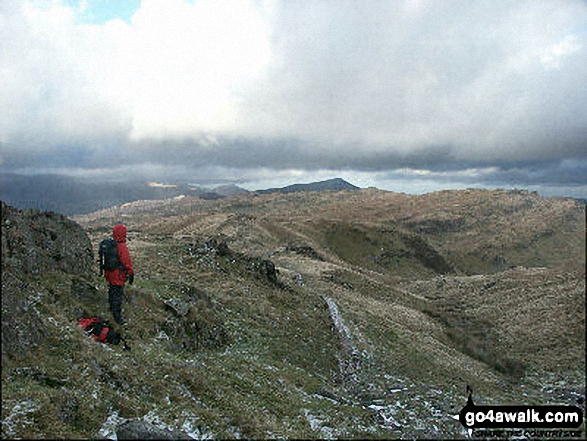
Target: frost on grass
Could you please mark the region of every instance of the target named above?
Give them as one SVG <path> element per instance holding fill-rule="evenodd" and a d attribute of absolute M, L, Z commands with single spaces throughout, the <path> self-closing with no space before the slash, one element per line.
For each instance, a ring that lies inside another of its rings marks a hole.
<path fill-rule="evenodd" d="M 335 429 L 331 427 L 324 425 L 324 420 L 321 419 L 313 414 L 307 409 L 303 409 L 304 414 L 312 430 L 320 432 L 320 437 L 324 439 L 333 439 L 337 437 L 337 434 Z"/>
<path fill-rule="evenodd" d="M 113 440 L 117 440 L 116 430 L 119 425 L 126 421 L 126 419 L 119 416 L 117 411 L 115 411 L 110 414 L 105 422 L 98 432 L 96 437 Z"/>
<path fill-rule="evenodd" d="M 39 407 L 34 401 L 28 400 L 16 404 L 12 409 L 7 417 L 2 420 L 2 433 L 3 437 L 13 437 L 23 430 L 21 428 L 35 423 L 30 420 L 28 414 L 38 411 Z M 3 403 L 3 407 L 8 404 Z"/>
<path fill-rule="evenodd" d="M 181 430 L 193 439 L 202 440 L 215 439 L 216 437 L 210 430 L 207 426 L 203 425 L 198 416 L 197 416 L 190 411 L 184 410 L 182 413 L 181 418 L 175 421 L 179 426 L 182 419 L 184 420 L 181 424 Z"/>
<path fill-rule="evenodd" d="M 114 440 L 119 439 L 117 434 L 126 423 L 134 424 L 142 422 L 146 423 L 155 430 L 160 429 L 159 435 L 164 434 L 166 439 L 168 435 L 170 438 L 195 439 L 201 440 L 206 439 L 215 439 L 214 435 L 206 426 L 202 424 L 197 416 L 189 411 L 183 411 L 180 417 L 174 420 L 175 427 L 166 423 L 156 410 L 152 410 L 140 418 L 134 419 L 127 419 L 119 416 L 117 411 L 112 412 L 96 435 L 99 438 Z M 135 435 L 146 436 L 147 432 L 135 432 Z M 180 431 L 176 430 L 178 426 Z"/>

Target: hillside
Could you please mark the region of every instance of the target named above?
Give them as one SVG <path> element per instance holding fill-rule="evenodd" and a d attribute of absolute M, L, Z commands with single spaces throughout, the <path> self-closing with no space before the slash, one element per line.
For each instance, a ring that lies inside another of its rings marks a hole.
<path fill-rule="evenodd" d="M 3 345 L 3 437 L 110 437 L 125 430 L 175 431 L 175 436 L 235 438 L 331 438 L 335 437 L 446 438 L 465 437 L 462 427 L 451 417 L 466 403 L 465 384 L 473 386 L 476 404 L 585 404 L 585 206 L 569 199 L 548 199 L 526 192 L 468 190 L 413 196 L 371 189 L 350 191 L 243 194 L 228 199 L 204 200 L 195 197 L 136 202 L 73 218 L 81 227 L 60 216 L 2 208 L 2 278 L 3 328 L 17 344 Z M 95 344 L 73 325 L 82 310 L 108 317 L 106 288 L 95 267 L 97 243 L 120 221 L 129 228 L 129 247 L 138 274 L 122 308 L 130 324 L 123 331 L 133 351 Z M 37 317 L 47 329 L 40 333 Z"/>

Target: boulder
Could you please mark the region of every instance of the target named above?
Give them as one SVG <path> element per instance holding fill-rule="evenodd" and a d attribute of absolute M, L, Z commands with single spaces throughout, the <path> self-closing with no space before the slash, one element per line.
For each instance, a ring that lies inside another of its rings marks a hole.
<path fill-rule="evenodd" d="M 262 260 L 258 265 L 258 271 L 261 276 L 266 279 L 273 284 L 277 284 L 278 280 L 277 279 L 277 272 L 275 266 L 273 262 L 269 260 Z"/>

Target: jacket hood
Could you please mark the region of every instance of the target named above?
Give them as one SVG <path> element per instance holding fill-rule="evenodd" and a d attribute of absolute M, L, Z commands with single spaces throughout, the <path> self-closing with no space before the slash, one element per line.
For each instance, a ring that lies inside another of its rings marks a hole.
<path fill-rule="evenodd" d="M 127 230 L 125 225 L 115 225 L 113 229 L 113 239 L 117 242 L 126 242 L 126 240 Z"/>

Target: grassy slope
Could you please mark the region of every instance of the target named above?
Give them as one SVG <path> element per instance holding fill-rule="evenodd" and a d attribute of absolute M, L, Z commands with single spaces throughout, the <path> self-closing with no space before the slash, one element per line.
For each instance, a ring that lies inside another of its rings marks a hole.
<path fill-rule="evenodd" d="M 130 248 L 137 271 L 135 286 L 129 288 L 124 308 L 130 322 L 126 332 L 132 352 L 95 344 L 74 327 L 71 315 L 77 304 L 67 294 L 68 279 L 58 277 L 45 281 L 57 295 L 55 302 L 40 302 L 52 336 L 32 357 L 3 368 L 3 435 L 12 429 L 21 437 L 93 437 L 112 411 L 125 418 L 141 417 L 153 411 L 167 424 L 218 437 L 327 437 L 331 436 L 450 437 L 462 435 L 460 426 L 449 417 L 464 405 L 464 383 L 472 383 L 480 402 L 521 403 L 551 402 L 561 397 L 547 393 L 550 384 L 558 384 L 561 393 L 584 387 L 584 222 L 584 211 L 568 201 L 547 200 L 528 194 L 500 192 L 444 192 L 416 197 L 369 190 L 360 192 L 246 196 L 211 202 L 192 199 L 102 212 L 103 217 L 80 217 L 96 246 L 115 221 L 123 220 L 130 228 Z M 360 367 L 345 379 L 339 369 L 342 348 L 330 319 L 324 295 L 335 300 L 359 351 Z M 405 238 L 418 236 L 457 272 L 440 277 Z M 192 287 L 203 293 L 185 320 L 164 307 L 167 300 L 181 298 Z M 272 284 L 254 271 L 255 258 L 269 258 L 278 266 L 281 285 Z M 101 288 L 99 297 L 82 305 L 92 312 L 106 315 L 105 283 L 97 278 L 92 282 Z M 233 254 L 223 255 L 203 244 L 211 238 L 225 239 Z M 544 266 L 552 269 L 513 269 L 493 274 L 495 266 Z M 193 334 L 173 332 L 188 322 L 197 324 L 201 332 Z M 221 328 L 228 338 L 219 342 L 203 331 Z M 287 245 L 311 247 L 315 254 L 302 255 Z M 182 347 L 191 337 L 202 339 L 200 347 Z M 295 282 L 299 273 L 304 285 Z"/>

